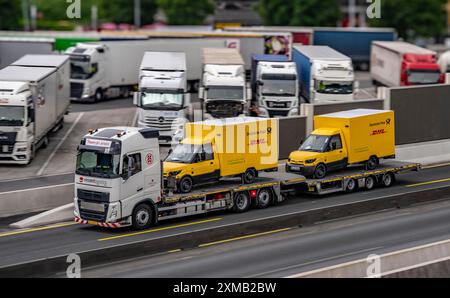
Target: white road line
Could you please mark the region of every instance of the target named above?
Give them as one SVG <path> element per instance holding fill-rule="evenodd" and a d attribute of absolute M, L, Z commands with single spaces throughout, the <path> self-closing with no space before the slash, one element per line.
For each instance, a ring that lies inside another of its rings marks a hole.
<path fill-rule="evenodd" d="M 16 190 L 4 192 L 0 192 L 0 195 L 10 194 L 14 193 L 23 192 L 40 190 L 44 189 L 60 187 L 72 185 L 74 185 L 73 181 L 72 183 L 61 184 L 55 185 L 46 186 L 33 188 Z"/>
<path fill-rule="evenodd" d="M 137 125 L 138 118 L 139 112 L 139 110 L 137 109 L 132 121 L 131 126 L 136 127 Z"/>
<path fill-rule="evenodd" d="M 75 127 L 84 115 L 84 112 L 83 112 L 81 113 L 80 113 L 72 125 L 58 144 L 52 152 L 44 164 L 37 173 L 37 176 L 41 176 L 44 171 L 59 149 L 71 133 Z"/>

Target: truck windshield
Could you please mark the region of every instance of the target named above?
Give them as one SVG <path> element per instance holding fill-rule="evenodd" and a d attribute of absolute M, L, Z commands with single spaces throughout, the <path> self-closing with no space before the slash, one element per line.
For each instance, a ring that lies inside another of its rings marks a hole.
<path fill-rule="evenodd" d="M 327 94 L 352 94 L 353 92 L 353 82 L 344 82 L 324 81 L 316 81 L 316 89 L 318 93 Z"/>
<path fill-rule="evenodd" d="M 207 90 L 207 99 L 215 100 L 220 99 L 239 100 L 243 100 L 244 98 L 244 90 L 243 86 L 210 86 Z"/>
<path fill-rule="evenodd" d="M 0 126 L 23 126 L 25 122 L 25 108 L 22 106 L 0 106 Z"/>
<path fill-rule="evenodd" d="M 178 110 L 182 108 L 184 104 L 184 94 L 176 93 L 166 93 L 158 92 L 160 93 L 148 92 L 143 92 L 141 95 L 141 100 L 142 108 L 146 109 L 161 110 Z"/>
<path fill-rule="evenodd" d="M 290 80 L 279 79 L 277 80 L 264 80 L 263 82 L 262 91 L 262 95 L 265 96 L 295 96 L 296 94 L 296 80 Z"/>
<path fill-rule="evenodd" d="M 415 69 L 417 70 L 409 70 L 408 73 L 408 82 L 411 84 L 434 84 L 439 83 L 441 75 L 439 70 L 420 70 Z"/>
<path fill-rule="evenodd" d="M 98 72 L 98 64 L 96 63 L 91 64 L 90 62 L 80 61 L 78 61 L 71 59 L 71 78 L 74 79 L 86 80 L 91 78 L 92 76 Z"/>
<path fill-rule="evenodd" d="M 167 158 L 165 161 L 167 162 L 180 163 L 184 163 L 188 164 L 192 163 L 193 160 L 197 153 L 201 151 L 202 146 L 200 145 L 183 144 L 179 144 Z"/>
<path fill-rule="evenodd" d="M 324 152 L 329 139 L 329 136 L 314 135 L 310 135 L 306 140 L 301 146 L 299 150 L 301 151 L 318 152 Z"/>
<path fill-rule="evenodd" d="M 83 175 L 95 177 L 106 178 L 119 178 L 120 160 L 120 155 L 105 154 L 99 152 L 84 150 L 79 151 L 77 156 L 76 171 L 77 175 Z"/>

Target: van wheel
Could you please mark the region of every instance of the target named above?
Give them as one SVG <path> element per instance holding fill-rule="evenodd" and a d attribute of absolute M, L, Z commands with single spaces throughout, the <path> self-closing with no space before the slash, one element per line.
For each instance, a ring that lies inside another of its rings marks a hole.
<path fill-rule="evenodd" d="M 134 229 L 140 230 L 147 229 L 152 224 L 153 220 L 153 212 L 151 208 L 151 207 L 146 204 L 140 204 L 133 210 L 132 217 L 132 224 Z"/>
<path fill-rule="evenodd" d="M 247 211 L 249 209 L 250 205 L 250 200 L 249 195 L 245 192 L 240 192 L 235 195 L 233 207 L 234 212 L 238 213 L 242 213 Z"/>
<path fill-rule="evenodd" d="M 366 163 L 366 170 L 375 170 L 377 167 L 379 163 L 379 161 L 377 157 L 376 156 L 372 156 Z"/>
<path fill-rule="evenodd" d="M 178 185 L 178 188 L 181 193 L 187 193 L 191 192 L 191 191 L 193 187 L 193 182 L 192 178 L 188 176 L 184 176 L 180 181 Z"/>
<path fill-rule="evenodd" d="M 395 180 L 395 176 L 391 173 L 387 173 L 382 176 L 381 183 L 384 187 L 391 187 L 393 184 Z"/>
<path fill-rule="evenodd" d="M 245 173 L 242 176 L 242 180 L 243 184 L 251 184 L 255 182 L 257 175 L 257 173 L 255 169 L 247 169 Z"/>
<path fill-rule="evenodd" d="M 272 192 L 268 189 L 264 188 L 259 191 L 257 197 L 257 206 L 259 209 L 263 209 L 268 207 L 272 201 Z"/>
<path fill-rule="evenodd" d="M 325 178 L 325 177 L 327 173 L 327 169 L 325 165 L 326 164 L 318 164 L 314 172 L 313 177 L 316 179 L 321 179 Z"/>
<path fill-rule="evenodd" d="M 101 89 L 97 89 L 97 90 L 94 96 L 94 102 L 96 103 L 103 100 L 104 98 L 103 90 Z"/>
<path fill-rule="evenodd" d="M 349 179 L 347 183 L 346 192 L 350 193 L 355 192 L 357 188 L 357 184 L 355 179 Z"/>
<path fill-rule="evenodd" d="M 376 181 L 374 177 L 372 176 L 370 176 L 365 179 L 365 188 L 370 191 L 371 190 L 375 187 Z"/>

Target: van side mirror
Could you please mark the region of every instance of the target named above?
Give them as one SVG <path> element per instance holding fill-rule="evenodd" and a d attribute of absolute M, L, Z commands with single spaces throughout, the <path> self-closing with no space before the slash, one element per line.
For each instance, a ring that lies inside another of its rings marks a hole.
<path fill-rule="evenodd" d="M 200 87 L 199 90 L 199 97 L 200 99 L 204 99 L 205 88 L 204 87 Z"/>
<path fill-rule="evenodd" d="M 140 106 L 139 102 L 140 102 L 139 98 L 140 100 L 140 92 L 134 92 L 133 95 L 133 103 L 134 105 L 139 107 Z"/>

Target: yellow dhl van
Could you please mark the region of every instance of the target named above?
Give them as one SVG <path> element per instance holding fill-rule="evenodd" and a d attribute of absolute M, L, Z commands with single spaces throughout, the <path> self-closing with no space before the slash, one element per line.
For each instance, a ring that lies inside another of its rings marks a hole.
<path fill-rule="evenodd" d="M 324 178 L 328 172 L 345 168 L 349 165 L 364 164 L 367 170 L 374 170 L 378 165 L 380 159 L 395 158 L 395 125 L 394 112 L 390 111 L 363 109 L 352 110 L 324 115 L 315 117 L 314 122 L 315 129 L 309 137 L 304 141 L 299 150 L 291 153 L 286 166 L 286 171 L 300 173 L 308 177 L 311 176 L 318 179 Z"/>
<path fill-rule="evenodd" d="M 185 138 L 169 155 L 163 164 L 165 180 L 175 179 L 176 188 L 178 192 L 187 193 L 191 191 L 194 185 L 218 181 L 220 178 L 240 176 L 245 184 L 253 183 L 260 171 L 276 171 L 278 167 L 278 119 L 268 119 L 243 117 L 206 121 L 186 124 L 185 133 Z"/>

